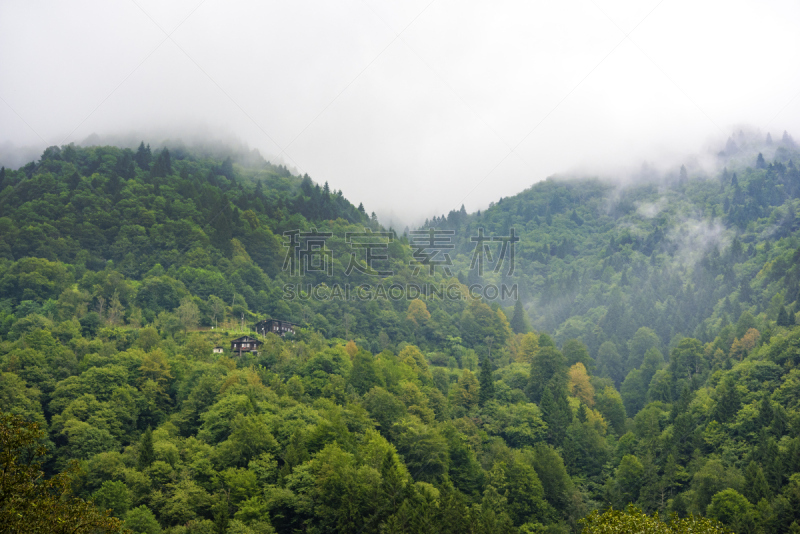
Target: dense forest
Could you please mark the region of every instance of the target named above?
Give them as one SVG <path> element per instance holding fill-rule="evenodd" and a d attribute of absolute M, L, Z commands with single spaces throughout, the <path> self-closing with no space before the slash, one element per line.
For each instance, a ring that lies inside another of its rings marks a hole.
<path fill-rule="evenodd" d="M 181 147 L 51 146 L 39 160 L 0 174 L 0 434 L 26 420 L 40 429 L 28 431 L 47 451 L 33 458 L 47 476 L 116 518 L 135 533 L 452 532 L 621 532 L 649 528 L 654 532 L 800 532 L 800 201 L 800 151 L 788 134 L 777 140 L 738 133 L 714 157 L 713 169 L 690 161 L 666 173 L 647 167 L 627 181 L 556 176 L 472 214 L 462 209 L 429 219 L 419 230 L 449 231 L 448 263 L 420 270 L 419 235 L 408 229 L 400 235 L 336 191 L 263 160 L 223 157 Z M 258 353 L 232 353 L 229 343 L 265 317 L 293 321 L 296 333 L 262 336 Z M 293 236 L 324 234 L 325 267 L 292 272 Z M 363 284 L 423 288 L 414 298 L 333 299 L 332 287 Z M 468 287 L 516 285 L 518 298 L 475 298 Z M 352 235 L 382 236 L 372 264 Z M 505 241 L 480 241 L 482 235 L 520 238 L 504 256 Z M 449 298 L 435 287 L 451 288 L 464 298 Z M 486 251 L 487 265 L 479 270 L 475 260 Z"/>

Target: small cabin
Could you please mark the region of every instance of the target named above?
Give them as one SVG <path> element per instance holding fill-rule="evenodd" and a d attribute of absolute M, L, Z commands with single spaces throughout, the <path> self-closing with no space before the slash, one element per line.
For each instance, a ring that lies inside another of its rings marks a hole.
<path fill-rule="evenodd" d="M 258 349 L 262 342 L 250 336 L 245 336 L 238 338 L 231 341 L 231 351 L 240 354 L 246 352 L 257 353 Z"/>
<path fill-rule="evenodd" d="M 215 354 L 220 354 L 224 352 L 224 348 L 220 346 L 217 346 L 213 348 L 212 352 Z"/>
<path fill-rule="evenodd" d="M 288 332 L 294 334 L 296 331 L 297 324 L 286 321 L 275 319 L 269 319 L 267 320 L 261 321 L 255 324 L 255 330 L 258 334 L 265 335 L 268 333 L 273 333 L 282 336 Z"/>

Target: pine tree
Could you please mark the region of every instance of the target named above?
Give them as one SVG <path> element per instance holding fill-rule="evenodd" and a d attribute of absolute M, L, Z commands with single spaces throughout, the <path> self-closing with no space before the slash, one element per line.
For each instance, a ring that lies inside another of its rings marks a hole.
<path fill-rule="evenodd" d="M 220 168 L 220 174 L 224 176 L 230 180 L 234 180 L 234 174 L 231 157 L 227 157 L 223 162 Z"/>
<path fill-rule="evenodd" d="M 405 483 L 397 466 L 394 454 L 392 450 L 388 450 L 385 455 L 381 468 L 381 483 L 380 487 L 381 501 L 384 505 L 379 512 L 380 516 L 387 517 L 394 514 L 406 496 L 406 492 Z"/>
<path fill-rule="evenodd" d="M 149 426 L 142 435 L 139 446 L 139 455 L 138 460 L 140 469 L 144 469 L 152 464 L 155 459 L 155 456 L 153 444 L 152 430 Z"/>
<path fill-rule="evenodd" d="M 135 168 L 133 154 L 130 150 L 126 149 L 120 158 L 118 158 L 116 168 L 116 173 L 121 177 L 125 179 L 131 179 L 135 177 Z"/>
<path fill-rule="evenodd" d="M 742 280 L 740 284 L 739 293 L 739 298 L 740 302 L 745 303 L 749 303 L 752 297 L 752 290 L 750 284 L 746 280 Z"/>
<path fill-rule="evenodd" d="M 761 466 L 752 460 L 745 471 L 745 477 L 744 494 L 753 504 L 757 504 L 762 498 L 771 499 L 771 491 Z"/>
<path fill-rule="evenodd" d="M 134 159 L 136 163 L 140 168 L 144 170 L 148 170 L 152 157 L 150 149 L 149 144 L 145 147 L 144 143 L 142 141 L 138 148 Z"/>
<path fill-rule="evenodd" d="M 787 432 L 788 426 L 788 415 L 785 409 L 779 404 L 773 408 L 772 412 L 773 414 L 770 427 L 771 432 L 778 440 Z"/>
<path fill-rule="evenodd" d="M 734 416 L 739 409 L 740 403 L 739 395 L 735 384 L 732 379 L 726 377 L 717 388 L 717 404 L 715 410 L 715 416 L 719 422 L 724 423 Z"/>
<path fill-rule="evenodd" d="M 483 406 L 490 400 L 494 399 L 495 393 L 494 381 L 492 374 L 492 365 L 488 358 L 489 357 L 484 357 L 481 363 L 481 367 L 479 377 L 479 382 L 480 386 L 479 393 L 479 405 Z"/>
<path fill-rule="evenodd" d="M 307 173 L 303 175 L 303 179 L 300 186 L 302 191 L 305 196 L 310 198 L 314 189 L 313 183 Z"/>
<path fill-rule="evenodd" d="M 781 306 L 777 317 L 777 326 L 790 326 L 789 314 L 787 312 L 784 306 Z"/>
<path fill-rule="evenodd" d="M 770 435 L 766 427 L 762 427 L 758 437 L 758 444 L 754 453 L 754 458 L 762 467 L 766 479 L 769 486 L 776 491 L 780 488 L 783 475 L 783 470 L 784 466 L 781 461 L 780 454 L 775 437 Z"/>
<path fill-rule="evenodd" d="M 116 195 L 121 188 L 121 179 L 119 175 L 115 173 L 116 174 L 112 174 L 105 186 L 105 192 L 112 196 L 116 196 Z"/>
<path fill-rule="evenodd" d="M 227 532 L 230 516 L 228 494 L 224 491 L 219 494 L 219 499 L 212 507 L 212 513 L 214 518 L 215 532 L 218 534 L 224 534 Z"/>
<path fill-rule="evenodd" d="M 585 404 L 581 403 L 577 416 L 580 422 L 585 423 L 588 419 L 588 414 L 587 409 Z"/>
<path fill-rule="evenodd" d="M 74 172 L 70 177 L 67 182 L 68 188 L 73 191 L 77 188 L 81 181 L 81 179 L 78 173 Z"/>
<path fill-rule="evenodd" d="M 572 412 L 568 401 L 567 396 L 562 387 L 551 387 L 545 387 L 540 404 L 543 420 L 547 423 L 550 443 L 556 447 L 561 445 L 566 435 L 566 429 L 572 421 Z"/>
<path fill-rule="evenodd" d="M 517 334 L 526 334 L 530 329 L 526 318 L 524 309 L 521 300 L 518 299 L 515 304 L 513 315 L 510 324 L 513 332 Z"/>
<path fill-rule="evenodd" d="M 765 393 L 762 399 L 761 404 L 759 408 L 759 421 L 764 425 L 770 424 L 768 423 L 772 421 L 773 416 L 773 412 L 771 404 L 769 395 Z"/>
<path fill-rule="evenodd" d="M 152 168 L 151 173 L 151 177 L 165 177 L 172 174 L 171 159 L 170 154 L 167 148 L 164 148 L 159 154 Z"/>

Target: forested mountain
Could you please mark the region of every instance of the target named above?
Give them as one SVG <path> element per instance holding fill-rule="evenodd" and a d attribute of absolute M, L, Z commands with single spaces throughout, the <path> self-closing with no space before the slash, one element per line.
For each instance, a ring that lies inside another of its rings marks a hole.
<path fill-rule="evenodd" d="M 42 465 L 49 476 L 78 460 L 82 469 L 69 472 L 75 494 L 109 510 L 135 532 L 205 533 L 330 532 L 579 532 L 588 513 L 635 504 L 645 513 L 709 516 L 737 532 L 800 532 L 800 273 L 800 153 L 788 133 L 777 142 L 740 135 L 731 138 L 710 171 L 690 163 L 666 174 L 645 169 L 623 185 L 600 179 L 551 178 L 475 214 L 458 209 L 419 228 L 447 231 L 450 261 L 429 268 L 419 233 L 398 236 L 336 191 L 262 160 L 222 158 L 181 148 L 50 147 L 37 162 L 0 172 L 0 410 L 40 424 L 50 451 Z M 228 352 L 229 342 L 266 317 L 294 321 L 296 334 L 263 336 L 258 354 Z M 482 273 L 473 264 L 478 236 L 510 236 L 515 234 L 513 274 L 497 240 L 486 242 L 491 257 Z M 517 284 L 519 300 L 471 298 L 468 287 Z M 371 284 L 370 298 L 337 297 L 337 288 Z M 357 242 L 364 237 L 382 240 L 374 261 Z M 401 299 L 385 295 L 375 288 L 406 288 Z M 295 258 L 295 237 L 310 240 Z M 709 522 L 693 531 L 720 531 Z M 583 530 L 595 532 L 597 513 Z"/>

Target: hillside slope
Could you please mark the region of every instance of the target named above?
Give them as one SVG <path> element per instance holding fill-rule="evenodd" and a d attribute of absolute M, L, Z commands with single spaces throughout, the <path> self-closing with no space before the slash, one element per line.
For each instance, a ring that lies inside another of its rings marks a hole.
<path fill-rule="evenodd" d="M 74 491 L 110 510 L 136 532 L 577 532 L 589 511 L 635 503 L 646 512 L 708 515 L 739 532 L 791 532 L 800 528 L 800 335 L 799 327 L 800 231 L 795 217 L 800 189 L 796 149 L 788 137 L 775 145 L 744 139 L 720 158 L 725 169 L 711 177 L 695 168 L 621 187 L 599 180 L 549 179 L 476 215 L 456 211 L 427 225 L 452 231 L 452 277 L 419 266 L 418 234 L 395 236 L 337 192 L 262 161 L 246 166 L 181 150 L 52 147 L 36 162 L 0 175 L 0 409 L 43 424 L 49 433 L 48 473 L 60 471 L 74 458 L 84 467 Z M 478 228 L 495 237 L 517 233 L 515 272 L 470 269 Z M 247 331 L 238 328 L 269 316 L 299 323 L 296 335 L 262 337 L 258 354 L 211 353 Z M 293 273 L 291 232 L 324 232 L 330 270 L 303 263 Z M 332 288 L 364 284 L 379 288 L 422 286 L 420 294 L 359 299 L 335 298 Z M 521 301 L 471 298 L 468 284 L 518 284 Z M 383 238 L 373 274 L 352 235 Z M 430 287 L 454 288 L 459 298 L 443 297 Z"/>

